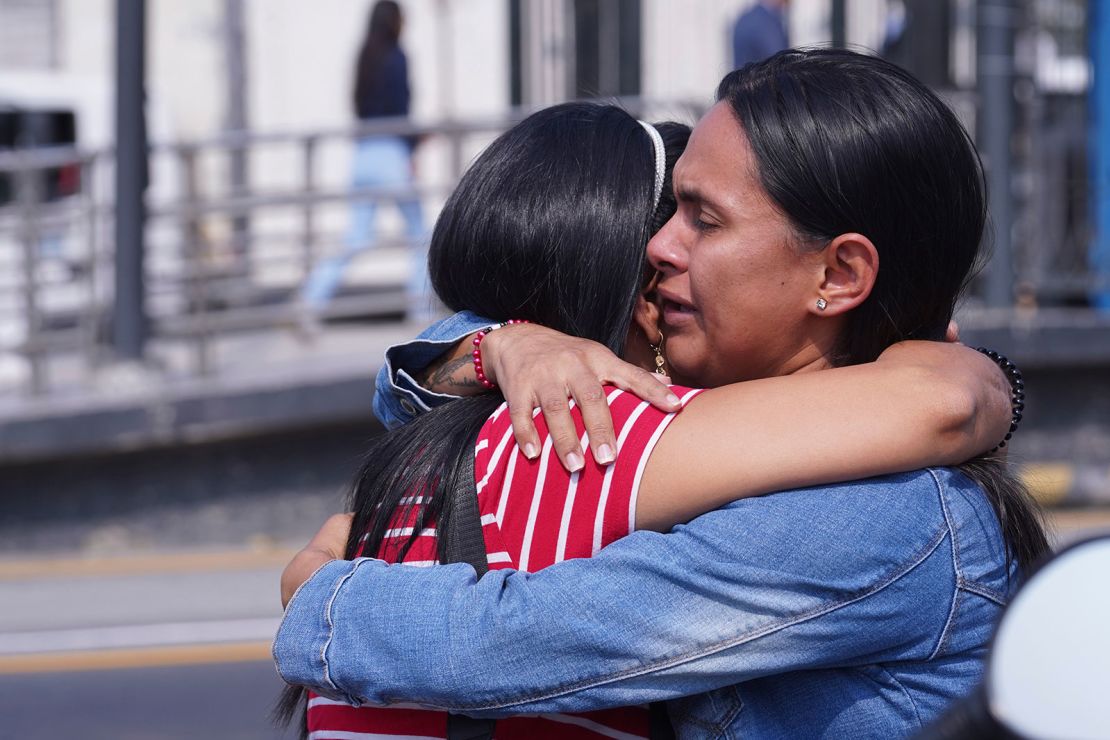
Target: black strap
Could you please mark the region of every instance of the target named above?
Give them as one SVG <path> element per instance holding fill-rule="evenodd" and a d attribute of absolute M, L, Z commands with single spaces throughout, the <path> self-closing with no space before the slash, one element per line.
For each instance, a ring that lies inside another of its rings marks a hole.
<path fill-rule="evenodd" d="M 447 718 L 447 740 L 491 740 L 496 724 L 496 719 L 480 719 L 452 713 L 448 713 Z"/>
<path fill-rule="evenodd" d="M 466 563 L 472 566 L 480 579 L 488 570 L 488 563 L 474 478 L 473 457 L 468 454 L 462 464 L 458 484 L 452 492 L 452 497 L 449 503 L 450 512 L 446 534 L 446 563 Z"/>
<path fill-rule="evenodd" d="M 479 579 L 488 571 L 488 563 L 473 473 L 473 458 L 466 454 L 458 484 L 452 493 L 448 525 L 442 535 L 446 537 L 446 563 L 466 562 L 473 567 Z M 496 719 L 480 719 L 449 713 L 447 717 L 447 740 L 491 740 L 496 726 Z M 650 705 L 650 740 L 673 740 L 675 736 L 664 702 L 655 702 Z"/>
<path fill-rule="evenodd" d="M 664 702 L 653 702 L 649 704 L 650 718 L 650 736 L 651 740 L 674 740 L 676 736 L 670 721 L 666 703 Z"/>
<path fill-rule="evenodd" d="M 452 492 L 448 525 L 443 535 L 446 539 L 446 563 L 464 562 L 472 566 L 479 579 L 489 570 L 473 473 L 473 456 L 465 454 L 458 484 Z M 492 740 L 496 719 L 478 719 L 452 713 L 447 715 L 447 740 Z"/>

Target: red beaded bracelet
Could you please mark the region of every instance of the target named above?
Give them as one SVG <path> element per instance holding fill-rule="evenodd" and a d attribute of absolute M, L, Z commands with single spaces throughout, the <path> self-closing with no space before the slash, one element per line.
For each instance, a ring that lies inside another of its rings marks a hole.
<path fill-rule="evenodd" d="M 481 385 L 487 389 L 495 389 L 497 386 L 488 379 L 485 374 L 483 368 L 480 346 L 482 341 L 490 332 L 503 327 L 516 324 L 525 324 L 530 322 L 528 320 L 518 319 L 512 319 L 502 323 L 495 324 L 482 330 L 477 333 L 473 341 L 474 349 L 472 352 L 472 358 L 477 378 Z"/>

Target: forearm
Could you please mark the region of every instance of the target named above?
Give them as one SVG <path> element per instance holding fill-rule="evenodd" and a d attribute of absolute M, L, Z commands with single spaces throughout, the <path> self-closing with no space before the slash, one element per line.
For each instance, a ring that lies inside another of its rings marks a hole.
<path fill-rule="evenodd" d="M 481 716 L 505 716 L 524 713 L 588 711 L 690 695 L 735 682 L 742 675 L 732 660 L 716 666 L 711 656 L 722 651 L 698 634 L 698 626 L 675 616 L 655 625 L 646 616 L 622 613 L 631 605 L 625 599 L 599 604 L 585 594 L 548 589 L 543 583 L 537 595 L 530 574 L 493 571 L 477 583 L 469 566 L 453 565 L 420 570 L 392 567 L 378 561 L 334 561 L 323 567 L 296 595 L 274 645 L 280 673 L 289 682 L 307 685 L 330 697 L 357 703 L 381 704 L 409 702 Z M 622 638 L 594 630 L 612 618 L 628 626 Z M 314 629 L 306 632 L 296 610 L 311 612 Z M 691 653 L 710 652 L 696 668 L 690 666 Z M 387 623 L 408 625 L 399 631 L 383 628 Z M 370 614 L 376 627 L 366 629 Z M 298 628 L 287 633 L 287 626 L 295 622 Z M 574 619 L 566 618 L 573 603 Z"/>
<path fill-rule="evenodd" d="M 920 341 L 907 341 L 889 347 L 877 360 L 874 367 L 885 369 L 899 365 L 914 374 L 909 389 L 919 397 L 908 400 L 907 411 L 912 419 L 923 424 L 922 431 L 935 436 L 939 453 L 945 455 L 945 460 L 929 464 L 957 464 L 995 447 L 1008 431 L 1012 416 L 1011 389 L 1005 375 L 994 362 L 979 352 L 958 344 Z"/>
<path fill-rule="evenodd" d="M 943 597 L 905 610 L 904 589 L 888 589 L 891 577 L 921 578 L 920 584 L 944 583 L 937 569 L 920 567 L 923 558 L 948 556 L 935 530 L 944 523 L 938 514 L 926 525 L 917 505 L 893 502 L 868 490 L 845 489 L 846 502 L 832 506 L 837 493 L 817 490 L 735 504 L 667 535 L 639 532 L 606 548 L 596 558 L 571 560 L 533 574 L 494 570 L 477 582 L 468 565 L 416 569 L 367 560 L 328 563 L 293 598 L 274 647 L 279 668 L 285 679 L 317 688 L 326 695 L 378 704 L 406 702 L 482 714 L 582 711 L 667 699 L 700 692 L 765 675 L 859 659 L 878 660 L 891 648 L 903 655 L 928 655 L 947 615 Z M 897 560 L 862 563 L 854 552 L 866 540 L 881 540 Z M 827 524 L 800 538 L 811 517 Z M 906 502 L 929 500 L 921 491 L 909 491 Z M 815 568 L 829 575 L 824 584 L 813 582 Z M 852 576 L 829 574 L 840 567 Z M 895 590 L 902 600 L 885 600 Z"/>
<path fill-rule="evenodd" d="M 987 359 L 968 349 L 936 345 L 912 348 L 869 364 L 746 382 L 705 391 L 674 420 L 653 451 L 642 480 L 637 501 L 637 528 L 663 531 L 732 500 L 781 490 L 958 463 L 993 446 L 1004 433 L 1008 415 L 1004 394 L 993 388 L 996 372 Z"/>
<path fill-rule="evenodd" d="M 464 337 L 442 355 L 434 360 L 428 367 L 416 373 L 415 378 L 424 388 L 435 393 L 462 396 L 476 395 L 486 390 L 479 381 L 476 374 L 472 356 L 473 342 L 476 332 Z"/>

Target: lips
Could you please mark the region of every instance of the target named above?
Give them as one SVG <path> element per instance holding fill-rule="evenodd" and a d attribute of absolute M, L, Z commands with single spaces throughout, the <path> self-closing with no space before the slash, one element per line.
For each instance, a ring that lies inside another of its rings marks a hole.
<path fill-rule="evenodd" d="M 675 325 L 694 320 L 698 312 L 690 302 L 664 289 L 658 289 L 664 321 L 668 324 Z"/>
<path fill-rule="evenodd" d="M 665 300 L 663 303 L 663 310 L 666 312 L 670 312 L 683 315 L 692 315 L 696 313 L 696 310 L 689 306 L 679 303 Z"/>

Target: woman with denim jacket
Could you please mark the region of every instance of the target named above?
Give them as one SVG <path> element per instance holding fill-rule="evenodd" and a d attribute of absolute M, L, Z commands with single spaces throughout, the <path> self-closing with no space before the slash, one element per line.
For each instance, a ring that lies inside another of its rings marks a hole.
<path fill-rule="evenodd" d="M 974 682 L 992 620 L 1018 572 L 1045 544 L 1030 513 L 994 472 L 981 467 L 958 472 L 937 470 L 739 501 L 663 536 L 638 533 L 612 545 L 591 561 L 571 561 L 534 574 L 493 572 L 477 584 L 457 565 L 418 574 L 365 561 L 327 563 L 294 598 L 274 650 L 284 674 L 351 701 L 379 703 L 409 700 L 480 714 L 580 710 L 709 692 L 672 706 L 672 719 L 685 734 L 710 736 L 742 730 L 755 734 L 887 736 L 910 732 Z M 978 161 L 953 115 L 913 79 L 884 63 L 841 52 L 791 52 L 729 76 L 722 84 L 719 103 L 699 125 L 674 175 L 680 209 L 649 246 L 675 373 L 707 384 L 867 362 L 897 338 L 942 336 L 956 295 L 974 259 L 983 222 Z M 672 473 L 671 485 L 696 490 L 717 484 L 679 430 L 696 405 L 676 418 L 653 455 L 695 461 Z M 830 417 L 854 436 L 852 413 L 864 408 L 850 393 L 841 397 L 843 414 L 817 409 L 812 430 L 819 455 Z M 388 628 L 367 631 L 355 616 L 367 591 Z M 445 627 L 415 639 L 406 619 Z M 497 632 L 496 651 L 487 640 L 466 640 L 467 630 Z M 426 669 L 446 653 L 449 670 Z M 932 284 L 913 285 L 927 273 Z"/>

